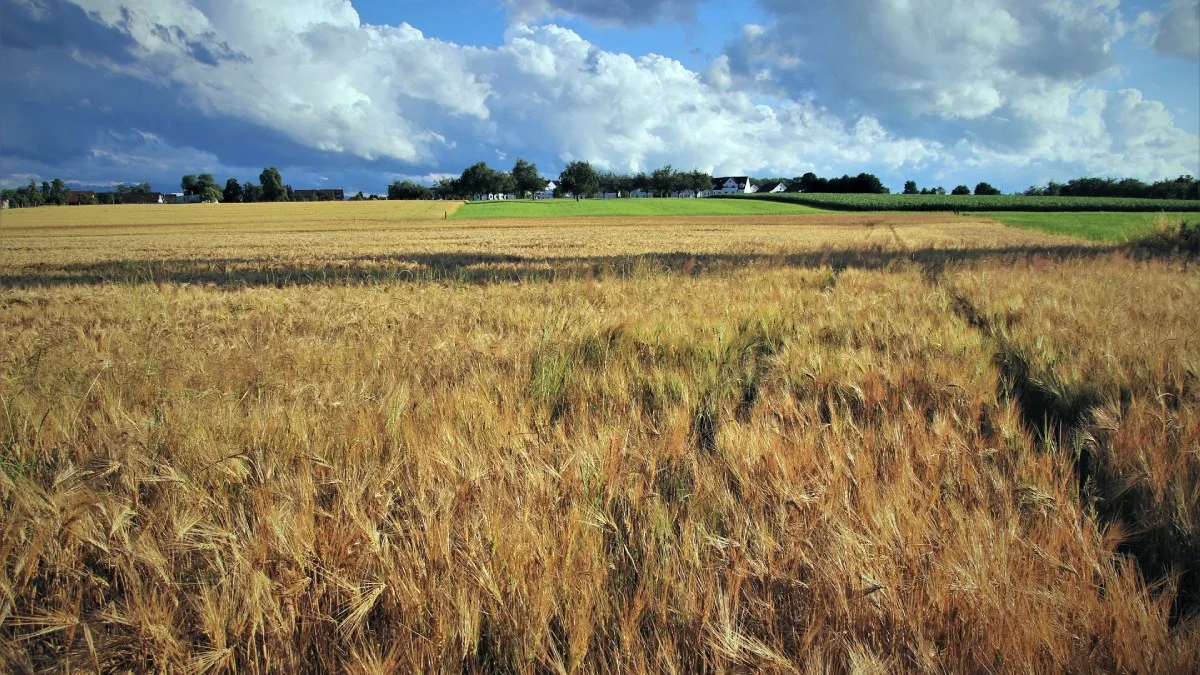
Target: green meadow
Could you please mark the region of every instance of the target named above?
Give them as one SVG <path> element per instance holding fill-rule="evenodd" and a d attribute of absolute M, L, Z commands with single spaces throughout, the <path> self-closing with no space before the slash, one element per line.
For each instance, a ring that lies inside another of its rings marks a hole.
<path fill-rule="evenodd" d="M 1120 243 L 1151 234 L 1159 223 L 1176 225 L 1183 221 L 1194 223 L 1200 221 L 1200 213 L 1177 213 L 1173 214 L 1153 213 L 1082 212 L 984 212 L 979 214 L 1009 226 L 1029 230 L 1034 230 L 1059 235 L 1075 236 L 1095 241 Z"/>
<path fill-rule="evenodd" d="M 798 204 L 753 200 L 728 200 L 676 198 L 655 198 L 651 199 L 589 199 L 581 200 L 563 199 L 468 202 L 452 215 L 453 218 L 466 219 L 590 217 L 605 216 L 709 216 L 732 215 L 789 215 L 827 212 L 821 209 Z"/>

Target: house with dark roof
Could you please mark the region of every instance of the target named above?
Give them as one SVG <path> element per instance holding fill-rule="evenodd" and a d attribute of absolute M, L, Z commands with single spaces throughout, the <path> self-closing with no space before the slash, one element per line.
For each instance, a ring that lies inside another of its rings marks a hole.
<path fill-rule="evenodd" d="M 302 189 L 300 190 L 292 190 L 289 198 L 293 201 L 345 201 L 344 189 Z"/>
<path fill-rule="evenodd" d="M 756 191 L 748 176 L 732 176 L 730 177 L 717 177 L 713 179 L 711 194 L 751 193 Z"/>
<path fill-rule="evenodd" d="M 96 203 L 96 192 L 88 190 L 72 190 L 68 192 L 68 205 L 92 204 Z"/>
<path fill-rule="evenodd" d="M 164 204 L 163 194 L 156 192 L 129 192 L 117 195 L 117 203 L 126 204 Z"/>

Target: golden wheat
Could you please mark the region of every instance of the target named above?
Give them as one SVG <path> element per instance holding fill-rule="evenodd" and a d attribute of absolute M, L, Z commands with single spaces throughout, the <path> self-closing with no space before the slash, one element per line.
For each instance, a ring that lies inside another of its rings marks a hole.
<path fill-rule="evenodd" d="M 1196 305 L 1200 276 L 1172 261 L 1132 261 L 1122 254 L 950 218 L 855 221 L 521 223 L 516 226 L 402 223 L 370 232 L 240 234 L 220 244 L 174 231 L 11 235 L 6 215 L 1 299 L 0 656 L 13 669 L 305 672 L 489 671 L 1188 672 L 1200 665 L 1200 638 L 1185 591 L 1191 573 L 1169 549 L 1197 534 Z M 1031 390 L 1067 403 L 1089 386 L 1084 413 L 1063 435 L 1041 433 L 1031 419 Z M 1078 454 L 1086 446 L 1099 467 L 1080 489 Z M 1028 365 L 1021 381 L 1006 354 Z"/>

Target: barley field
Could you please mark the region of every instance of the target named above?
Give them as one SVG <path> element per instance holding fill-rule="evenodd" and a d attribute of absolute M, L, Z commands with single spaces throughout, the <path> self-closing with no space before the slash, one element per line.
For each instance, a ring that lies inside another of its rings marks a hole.
<path fill-rule="evenodd" d="M 1005 227 L 986 218 L 921 213 L 453 220 L 450 204 L 355 204 L 42 208 L 0 217 L 0 660 L 12 672 L 1062 672 L 1195 672 L 1200 666 L 1200 278 L 1194 261 Z"/>

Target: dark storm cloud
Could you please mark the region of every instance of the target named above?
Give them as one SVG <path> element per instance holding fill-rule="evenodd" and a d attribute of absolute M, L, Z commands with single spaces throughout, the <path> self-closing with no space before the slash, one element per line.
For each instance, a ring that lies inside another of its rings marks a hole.
<path fill-rule="evenodd" d="M 134 41 L 122 32 L 101 25 L 92 20 L 82 9 L 63 0 L 42 0 L 36 5 L 37 11 L 31 11 L 30 7 L 14 0 L 0 0 L 0 46 L 6 50 L 12 49 L 33 51 L 59 48 L 82 47 L 91 52 L 106 54 L 110 58 L 130 61 L 129 49 L 135 45 Z"/>

